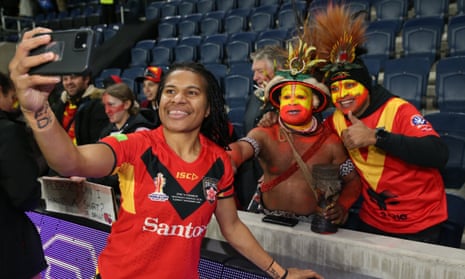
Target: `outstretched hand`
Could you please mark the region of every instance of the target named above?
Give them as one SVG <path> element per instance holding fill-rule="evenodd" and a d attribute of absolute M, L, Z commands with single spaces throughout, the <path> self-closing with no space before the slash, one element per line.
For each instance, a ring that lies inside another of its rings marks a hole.
<path fill-rule="evenodd" d="M 50 32 L 53 30 L 39 27 L 24 33 L 21 41 L 18 45 L 14 56 L 9 65 L 10 76 L 14 83 L 16 88 L 16 93 L 22 109 L 26 111 L 37 112 L 41 110 L 47 102 L 48 96 L 54 85 L 60 81 L 60 77 L 52 76 L 29 75 L 28 73 L 31 68 L 54 60 L 56 55 L 51 52 L 49 52 L 33 56 L 29 56 L 29 52 L 33 49 L 51 42 L 51 35 L 46 35 L 34 37 L 35 34 Z"/>
<path fill-rule="evenodd" d="M 353 124 L 346 129 L 341 132 L 341 138 L 345 146 L 349 150 L 365 147 L 376 144 L 376 130 L 368 127 L 360 120 L 349 111 L 348 118 L 351 122 Z"/>

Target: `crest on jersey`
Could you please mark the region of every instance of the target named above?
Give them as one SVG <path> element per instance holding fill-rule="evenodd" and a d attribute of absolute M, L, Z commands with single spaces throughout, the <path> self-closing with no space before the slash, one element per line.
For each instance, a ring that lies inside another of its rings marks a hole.
<path fill-rule="evenodd" d="M 218 185 L 218 180 L 213 178 L 207 177 L 206 177 L 202 180 L 204 195 L 205 197 L 208 202 L 213 203 L 215 202 L 217 193 L 218 193 L 218 188 L 217 183 Z"/>
<path fill-rule="evenodd" d="M 149 194 L 148 196 L 150 200 L 155 201 L 159 201 L 163 202 L 167 200 L 168 200 L 169 197 L 163 191 L 164 186 L 165 188 L 166 183 L 166 179 L 163 174 L 160 171 L 153 180 L 155 188 L 155 191 Z"/>

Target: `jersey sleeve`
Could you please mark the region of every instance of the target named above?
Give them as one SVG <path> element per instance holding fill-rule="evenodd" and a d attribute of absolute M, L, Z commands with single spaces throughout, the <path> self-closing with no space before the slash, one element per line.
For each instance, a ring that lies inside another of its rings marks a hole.
<path fill-rule="evenodd" d="M 417 137 L 422 137 L 431 135 L 439 137 L 438 133 L 434 129 L 432 126 L 423 116 L 413 105 L 409 103 L 404 103 L 399 109 L 396 115 L 395 121 L 396 125 L 393 125 L 393 129 L 392 132 L 398 134 L 402 134 L 406 136 Z"/>

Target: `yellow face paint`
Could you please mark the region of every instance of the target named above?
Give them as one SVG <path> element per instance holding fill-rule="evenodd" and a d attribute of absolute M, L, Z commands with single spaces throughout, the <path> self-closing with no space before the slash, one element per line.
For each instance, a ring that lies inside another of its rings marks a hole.
<path fill-rule="evenodd" d="M 336 108 L 340 110 L 347 115 L 350 110 L 355 114 L 364 106 L 367 100 L 369 94 L 368 90 L 365 86 L 355 80 L 349 79 L 337 81 L 332 83 L 330 87 L 332 101 Z"/>
<path fill-rule="evenodd" d="M 306 87 L 300 84 L 289 84 L 291 85 L 286 85 L 282 88 L 281 92 L 280 101 L 280 109 L 287 105 L 294 105 L 298 104 L 307 109 L 311 109 L 312 101 L 312 92 L 311 88 Z"/>
<path fill-rule="evenodd" d="M 303 85 L 299 84 L 289 84 L 284 86 L 281 90 L 280 101 L 280 117 L 286 124 L 296 126 L 306 126 L 312 123 L 312 89 Z"/>

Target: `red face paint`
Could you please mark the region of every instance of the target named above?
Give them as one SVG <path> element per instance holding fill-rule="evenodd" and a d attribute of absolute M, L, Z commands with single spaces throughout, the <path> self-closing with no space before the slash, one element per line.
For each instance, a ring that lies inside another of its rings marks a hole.
<path fill-rule="evenodd" d="M 121 116 L 117 117 L 119 112 L 121 112 L 125 111 L 124 103 L 120 100 L 108 94 L 104 94 L 102 98 L 102 101 L 105 109 L 105 113 L 106 113 L 110 121 L 110 122 L 114 123 L 119 121 L 123 114 L 120 114 Z"/>

